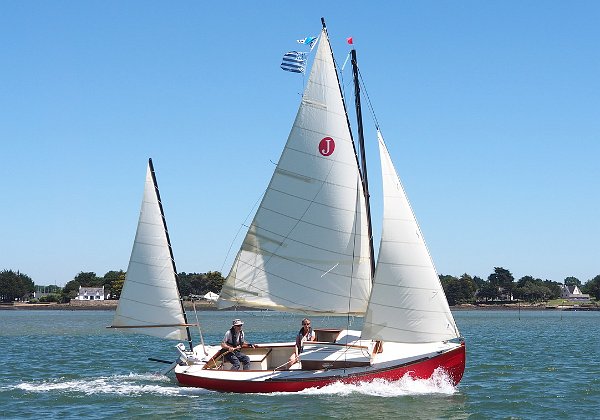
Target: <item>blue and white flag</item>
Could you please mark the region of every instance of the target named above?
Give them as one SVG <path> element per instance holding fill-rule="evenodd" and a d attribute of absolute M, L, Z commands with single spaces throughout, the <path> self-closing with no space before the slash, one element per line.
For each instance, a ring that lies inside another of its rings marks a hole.
<path fill-rule="evenodd" d="M 310 48 L 312 50 L 318 38 L 316 37 L 305 37 L 307 38 L 297 40 L 298 43 L 308 45 Z"/>
<path fill-rule="evenodd" d="M 284 55 L 283 60 L 281 64 L 281 68 L 286 71 L 301 73 L 305 72 L 307 57 L 307 52 L 290 51 Z"/>

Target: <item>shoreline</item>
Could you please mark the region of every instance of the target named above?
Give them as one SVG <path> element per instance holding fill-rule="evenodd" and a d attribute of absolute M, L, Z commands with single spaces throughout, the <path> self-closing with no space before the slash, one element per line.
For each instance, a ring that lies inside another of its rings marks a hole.
<path fill-rule="evenodd" d="M 497 304 L 463 304 L 452 306 L 449 308 L 454 311 L 489 311 L 493 310 L 500 311 L 506 310 L 525 311 L 539 310 L 548 311 L 600 311 L 600 306 L 587 304 L 581 305 L 577 304 L 565 305 L 549 305 L 544 303 L 540 304 L 534 304 L 502 303 Z"/>
<path fill-rule="evenodd" d="M 529 311 L 533 310 L 568 311 L 600 311 L 600 306 L 594 305 L 562 305 L 552 306 L 545 304 L 528 304 L 508 303 L 499 303 L 495 304 L 464 304 L 452 306 L 449 308 L 454 311 L 491 311 L 520 310 Z M 70 311 L 87 310 L 116 310 L 118 300 L 106 300 L 104 301 L 72 301 L 66 304 L 52 303 L 38 303 L 34 304 L 26 303 L 0 303 L 0 311 L 5 310 L 66 310 Z M 202 301 L 197 301 L 193 303 L 185 300 L 184 305 L 185 310 L 192 310 L 195 304 L 196 310 L 201 311 L 219 311 L 214 302 Z M 256 308 L 236 308 L 239 310 L 256 310 Z"/>
<path fill-rule="evenodd" d="M 33 304 L 29 303 L 0 303 L 0 311 L 5 310 L 65 310 L 69 311 L 90 310 L 116 310 L 118 304 L 118 300 L 105 300 L 103 301 L 72 301 L 69 303 L 37 303 Z M 202 302 L 194 302 L 197 310 L 206 311 L 214 311 L 218 310 L 214 302 L 200 301 Z M 184 304 L 184 309 L 193 309 L 193 303 L 187 300 Z"/>

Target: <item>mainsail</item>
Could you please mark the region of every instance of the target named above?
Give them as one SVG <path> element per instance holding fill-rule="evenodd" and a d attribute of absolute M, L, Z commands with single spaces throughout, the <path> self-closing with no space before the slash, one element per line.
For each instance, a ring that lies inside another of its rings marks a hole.
<path fill-rule="evenodd" d="M 379 130 L 378 135 L 383 182 L 384 211 L 381 240 L 372 293 L 365 319 L 362 335 L 363 338 L 410 343 L 422 343 L 442 341 L 460 337 L 459 333 L 447 302 L 444 292 L 417 222 Z"/>
<path fill-rule="evenodd" d="M 222 290 L 218 304 L 220 308 L 237 305 L 301 312 L 329 314 L 363 314 L 366 309 L 371 287 L 369 243 L 366 215 L 366 207 L 355 153 L 329 41 L 324 29 L 302 100 L 292 129 L 275 171 Z"/>
<path fill-rule="evenodd" d="M 153 176 L 152 163 L 150 159 L 147 171 L 143 199 L 134 243 L 127 272 L 112 327 L 123 328 L 127 331 L 176 340 L 188 340 L 186 325 L 176 281 L 176 275 L 170 249 L 166 227 L 161 209 L 157 188 Z"/>

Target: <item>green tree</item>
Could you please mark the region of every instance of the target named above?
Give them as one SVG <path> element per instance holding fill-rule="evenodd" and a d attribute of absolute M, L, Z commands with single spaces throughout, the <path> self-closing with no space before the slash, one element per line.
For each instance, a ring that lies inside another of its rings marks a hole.
<path fill-rule="evenodd" d="M 92 272 L 80 272 L 75 276 L 74 281 L 76 281 L 83 287 L 101 287 L 103 284 L 103 278 L 97 277 L 96 273 Z"/>
<path fill-rule="evenodd" d="M 600 300 L 600 275 L 597 275 L 592 279 L 586 282 L 582 290 L 583 292 L 595 297 L 598 300 Z"/>
<path fill-rule="evenodd" d="M 548 299 L 556 299 L 560 298 L 561 292 L 560 284 L 557 282 L 550 280 L 544 280 L 543 283 L 549 290 L 550 292 Z"/>
<path fill-rule="evenodd" d="M 449 305 L 452 306 L 456 305 L 456 304 L 460 298 L 460 293 L 458 285 L 458 280 L 456 277 L 449 275 L 438 275 L 441 283 Z"/>
<path fill-rule="evenodd" d="M 213 271 L 215 272 L 199 273 L 188 273 L 182 272 L 178 274 L 178 279 L 179 289 L 182 296 L 189 296 L 191 295 L 202 296 L 210 291 L 214 293 L 220 294 L 221 289 L 225 280 L 219 271 Z"/>
<path fill-rule="evenodd" d="M 4 302 L 13 302 L 18 299 L 27 299 L 31 293 L 35 292 L 35 287 L 31 278 L 25 274 L 11 270 L 4 270 L 0 272 L 0 299 Z"/>
<path fill-rule="evenodd" d="M 558 298 L 560 295 L 560 287 L 558 283 L 548 280 L 543 281 L 540 279 L 527 275 L 519 279 L 516 283 L 513 293 L 515 298 L 531 302 L 535 302 Z"/>
<path fill-rule="evenodd" d="M 566 277 L 563 282 L 565 286 L 573 286 L 575 285 L 579 287 L 582 285 L 581 281 L 575 277 L 571 276 L 570 277 Z"/>
<path fill-rule="evenodd" d="M 126 277 L 126 273 L 122 271 L 120 271 L 117 277 L 117 278 L 114 279 L 110 285 L 110 289 L 111 299 L 119 299 L 121 294 L 122 290 Z"/>
<path fill-rule="evenodd" d="M 195 295 L 202 296 L 207 293 L 207 282 L 205 276 L 202 274 L 197 274 L 192 278 L 191 283 L 191 294 Z"/>
<path fill-rule="evenodd" d="M 57 293 L 50 293 L 49 295 L 43 296 L 39 299 L 39 302 L 43 303 L 56 302 L 58 302 L 57 303 L 61 301 L 61 294 Z"/>
<path fill-rule="evenodd" d="M 518 299 L 524 300 L 530 302 L 536 302 L 543 301 L 548 299 L 551 293 L 550 289 L 544 285 L 541 279 L 534 279 L 530 276 L 525 276 L 526 279 L 524 283 L 520 281 L 514 289 L 514 297 Z"/>
<path fill-rule="evenodd" d="M 459 278 L 448 275 L 440 275 L 439 277 L 445 294 L 448 301 L 449 305 L 453 306 L 457 304 L 473 302 L 475 297 L 476 285 L 471 276 L 465 273 Z"/>
<path fill-rule="evenodd" d="M 472 278 L 477 287 L 477 290 L 487 282 L 483 279 L 477 276 L 476 276 Z"/>
<path fill-rule="evenodd" d="M 220 294 L 222 288 L 225 281 L 225 279 L 220 272 L 216 271 L 211 271 L 206 273 L 206 278 L 208 282 L 208 291 L 218 294 Z"/>
<path fill-rule="evenodd" d="M 104 287 L 106 292 L 110 293 L 111 299 L 118 299 L 120 295 L 125 277 L 125 272 L 121 270 L 117 271 L 112 270 L 107 272 L 102 279 L 102 284 Z"/>
<path fill-rule="evenodd" d="M 514 287 L 524 287 L 527 282 L 536 283 L 536 278 L 535 280 L 532 276 L 526 275 L 521 278 L 516 282 L 516 286 Z M 540 281 L 542 280 L 537 279 Z"/>
<path fill-rule="evenodd" d="M 494 272 L 488 276 L 488 280 L 490 284 L 499 288 L 501 293 L 511 296 L 512 294 L 512 290 L 514 287 L 514 278 L 510 271 L 505 269 L 501 267 L 495 267 Z"/>
<path fill-rule="evenodd" d="M 500 292 L 498 287 L 494 285 L 489 282 L 485 282 L 485 284 L 480 287 L 477 292 L 477 297 L 486 301 L 492 300 L 500 297 Z"/>
<path fill-rule="evenodd" d="M 182 272 L 177 275 L 179 291 L 182 296 L 188 296 L 195 293 L 192 292 L 192 280 L 199 274 L 193 273 L 188 273 Z"/>
<path fill-rule="evenodd" d="M 72 299 L 73 299 L 77 296 L 79 289 L 80 286 L 83 286 L 76 279 L 69 281 L 63 288 L 61 294 L 61 301 L 64 303 L 68 303 Z"/>

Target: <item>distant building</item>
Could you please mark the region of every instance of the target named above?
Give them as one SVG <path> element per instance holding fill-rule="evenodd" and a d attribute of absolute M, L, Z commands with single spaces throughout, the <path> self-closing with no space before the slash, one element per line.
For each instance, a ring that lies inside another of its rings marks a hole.
<path fill-rule="evenodd" d="M 209 292 L 205 294 L 202 298 L 206 300 L 215 302 L 218 300 L 219 296 L 219 295 L 210 291 Z"/>
<path fill-rule="evenodd" d="M 587 302 L 591 300 L 589 294 L 583 294 L 580 290 L 577 285 L 569 285 L 571 286 L 560 285 L 561 291 L 561 299 L 567 299 L 573 301 L 582 301 Z"/>
<path fill-rule="evenodd" d="M 84 287 L 80 286 L 78 294 L 75 298 L 75 300 L 105 300 L 104 286 L 100 287 Z"/>

